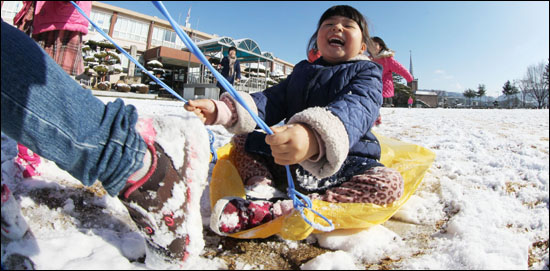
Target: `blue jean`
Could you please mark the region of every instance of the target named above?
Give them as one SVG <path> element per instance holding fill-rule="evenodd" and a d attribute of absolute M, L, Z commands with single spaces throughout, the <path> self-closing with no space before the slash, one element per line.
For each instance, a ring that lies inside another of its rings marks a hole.
<path fill-rule="evenodd" d="M 56 163 L 58 167 L 66 171 L 87 186 L 92 185 L 96 180 L 100 181 L 107 192 L 112 196 L 116 196 L 124 186 L 129 176 L 143 166 L 142 160 L 147 149 L 145 142 L 135 129 L 138 116 L 134 105 L 125 105 L 121 99 L 106 104 L 92 95 L 90 91 L 83 88 L 76 82 L 46 53 L 33 40 L 17 29 L 2 21 L 1 33 L 1 129 L 3 133 L 24 145 L 41 156 Z"/>

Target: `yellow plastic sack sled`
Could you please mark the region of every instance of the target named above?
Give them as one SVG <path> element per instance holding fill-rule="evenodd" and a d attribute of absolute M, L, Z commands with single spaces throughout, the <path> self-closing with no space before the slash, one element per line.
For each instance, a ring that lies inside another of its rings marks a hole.
<path fill-rule="evenodd" d="M 351 229 L 364 228 L 383 223 L 391 217 L 410 197 L 418 187 L 425 174 L 435 159 L 435 153 L 423 147 L 382 136 L 375 134 L 381 145 L 381 163 L 400 172 L 405 180 L 404 194 L 401 198 L 390 205 L 383 206 L 367 203 L 331 203 L 313 199 L 313 209 L 332 221 L 336 230 L 341 229 Z M 212 209 L 218 199 L 227 196 L 232 196 L 245 198 L 245 191 L 243 183 L 235 167 L 229 159 L 229 155 L 234 146 L 230 143 L 217 150 L 218 161 L 213 170 L 210 186 L 210 198 Z M 243 239 L 260 238 L 266 238 L 277 233 L 283 238 L 289 240 L 302 240 L 306 238 L 312 233 L 319 233 L 314 228 L 305 222 L 297 210 L 288 215 L 283 216 L 254 228 L 229 235 L 230 237 Z M 328 226 L 327 222 L 309 210 L 304 209 L 306 217 L 313 222 L 324 226 Z"/>

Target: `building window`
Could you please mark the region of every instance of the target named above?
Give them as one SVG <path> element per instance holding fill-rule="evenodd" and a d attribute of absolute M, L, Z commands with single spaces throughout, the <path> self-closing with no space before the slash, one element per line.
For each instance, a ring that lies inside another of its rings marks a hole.
<path fill-rule="evenodd" d="M 143 55 L 142 55 L 138 53 L 136 57 L 134 58 L 143 66 L 145 66 L 145 61 Z M 139 77 L 143 76 L 144 75 L 141 69 L 136 65 L 135 68 L 134 72 L 134 76 Z M 128 63 L 128 65 L 127 68 L 129 65 Z"/>
<path fill-rule="evenodd" d="M 283 71 L 284 67 L 283 65 L 279 63 L 275 63 L 274 71 L 276 74 L 280 74 L 283 75 L 284 73 Z"/>
<path fill-rule="evenodd" d="M 12 25 L 13 25 L 13 19 L 17 13 L 21 10 L 23 6 L 23 2 L 21 1 L 3 1 L 2 0 L 3 4 L 1 12 L 1 18 L 6 22 Z"/>
<path fill-rule="evenodd" d="M 167 29 L 155 27 L 153 29 L 152 41 L 152 45 L 155 46 L 164 46 L 173 48 L 178 49 L 182 49 L 180 48 L 185 47 L 183 43 L 179 37 L 177 35 L 175 31 Z"/>
<path fill-rule="evenodd" d="M 106 33 L 108 34 L 109 29 L 110 27 L 112 13 L 107 13 L 95 10 L 92 9 L 90 15 L 90 19 Z M 90 32 L 97 32 L 95 28 L 94 28 L 92 24 L 89 24 L 89 28 L 88 28 Z"/>
<path fill-rule="evenodd" d="M 139 42 L 146 43 L 147 39 L 147 36 L 149 25 L 146 23 L 131 19 L 123 17 L 124 16 L 119 16 L 115 25 L 113 35 L 115 38 L 119 38 Z"/>
<path fill-rule="evenodd" d="M 288 75 L 292 73 L 293 69 L 292 67 L 286 66 L 285 67 L 285 74 Z"/>

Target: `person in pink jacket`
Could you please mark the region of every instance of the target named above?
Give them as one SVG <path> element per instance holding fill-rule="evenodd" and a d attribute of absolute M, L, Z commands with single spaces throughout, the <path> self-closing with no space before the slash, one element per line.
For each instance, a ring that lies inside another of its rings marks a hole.
<path fill-rule="evenodd" d="M 69 1 L 23 1 L 23 7 L 14 18 L 14 25 L 24 32 L 30 35 L 69 75 L 74 76 L 78 75 L 84 72 L 83 58 L 82 53 L 82 37 L 88 33 L 88 21 L 74 7 Z M 88 16 L 90 16 L 92 1 L 75 1 Z"/>
<path fill-rule="evenodd" d="M 381 38 L 377 37 L 371 38 L 372 42 L 372 46 L 368 50 L 371 56 L 373 61 L 383 66 L 383 73 L 382 77 L 383 87 L 383 100 L 384 98 L 383 106 L 393 106 L 392 99 L 394 95 L 394 89 L 392 73 L 396 73 L 404 77 L 407 82 L 411 82 L 413 79 L 412 75 L 408 72 L 406 68 L 394 59 L 393 57 L 395 53 L 387 47 L 385 43 Z"/>

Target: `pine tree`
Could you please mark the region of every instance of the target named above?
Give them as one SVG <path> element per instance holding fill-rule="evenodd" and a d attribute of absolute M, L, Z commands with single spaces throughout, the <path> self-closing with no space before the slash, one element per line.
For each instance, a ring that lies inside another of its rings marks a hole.
<path fill-rule="evenodd" d="M 85 70 L 89 75 L 98 77 L 99 83 L 103 85 L 104 90 L 110 89 L 110 83 L 105 80 L 108 74 L 117 74 L 122 72 L 120 57 L 117 52 L 114 45 L 106 40 L 98 41 L 90 40 L 85 44 L 87 45 L 83 50 L 83 56 L 86 66 Z"/>
<path fill-rule="evenodd" d="M 394 84 L 394 96 L 393 103 L 395 106 L 399 106 L 406 107 L 408 98 L 409 97 L 413 96 L 414 98 L 414 93 L 412 93 L 412 89 L 408 86 L 402 83 L 401 82 L 405 79 L 399 75 L 395 73 L 392 73 L 392 76 Z"/>
<path fill-rule="evenodd" d="M 477 92 L 471 89 L 467 89 L 463 92 L 463 96 L 467 97 L 468 98 L 468 102 L 470 106 L 471 104 L 471 98 L 475 97 L 477 96 Z"/>
<path fill-rule="evenodd" d="M 511 84 L 509 80 L 504 84 L 502 93 L 505 95 L 506 95 L 507 100 L 509 100 L 509 96 L 514 95 L 518 93 L 519 93 L 519 91 L 515 86 Z M 511 106 L 511 105 L 509 101 L 508 102 L 510 108 Z"/>
<path fill-rule="evenodd" d="M 486 88 L 484 84 L 479 84 L 477 94 L 476 92 L 476 96 L 480 98 L 480 99 L 484 96 L 486 95 Z"/>

